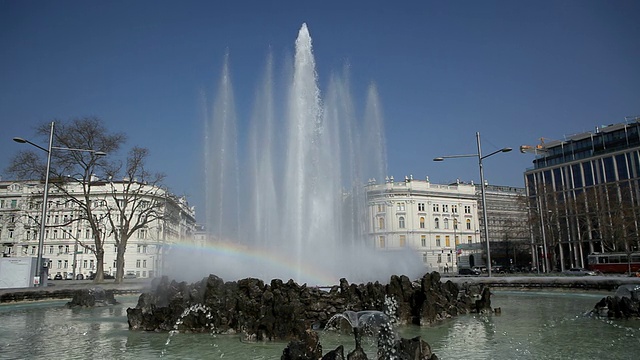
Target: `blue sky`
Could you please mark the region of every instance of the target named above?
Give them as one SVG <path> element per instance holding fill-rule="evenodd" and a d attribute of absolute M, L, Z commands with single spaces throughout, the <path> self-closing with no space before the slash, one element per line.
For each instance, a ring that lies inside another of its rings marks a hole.
<path fill-rule="evenodd" d="M 491 184 L 523 186 L 523 173 L 533 158 L 516 150 L 522 144 L 536 145 L 541 137 L 553 139 L 623 121 L 625 116 L 640 115 L 640 1 L 628 1 L 266 1 L 0 1 L 0 172 L 4 170 L 21 145 L 10 140 L 14 135 L 33 139 L 33 126 L 46 121 L 92 115 L 103 118 L 111 130 L 129 133 L 128 146 L 138 145 L 150 148 L 150 168 L 167 173 L 167 183 L 175 193 L 186 195 L 197 210 L 204 212 L 203 196 L 201 92 L 214 96 L 225 55 L 228 50 L 238 116 L 246 120 L 270 49 L 279 64 L 293 53 L 295 38 L 302 23 L 309 24 L 322 90 L 332 71 L 341 71 L 345 63 L 349 64 L 354 98 L 363 99 L 369 82 L 377 83 L 384 112 L 390 175 L 398 179 L 410 174 L 422 180 L 427 174 L 432 182 L 479 181 L 478 167 L 474 159 L 459 159 L 438 163 L 431 161 L 436 156 L 476 152 L 475 131 L 481 132 L 484 154 L 509 145 L 514 151 L 485 160 L 485 176 Z M 355 104 L 362 113 L 362 100 Z"/>

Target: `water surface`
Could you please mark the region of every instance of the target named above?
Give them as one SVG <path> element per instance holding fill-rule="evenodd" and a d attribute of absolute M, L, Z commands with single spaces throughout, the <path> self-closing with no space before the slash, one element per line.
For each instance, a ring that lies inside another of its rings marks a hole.
<path fill-rule="evenodd" d="M 422 336 L 431 346 L 440 359 L 636 359 L 640 350 L 640 320 L 608 320 L 585 315 L 605 293 L 505 291 L 494 291 L 491 304 L 502 309 L 501 315 L 465 315 L 427 327 L 404 327 L 398 330 L 405 337 Z M 43 358 L 92 359 L 201 359 L 206 358 L 243 359 L 280 359 L 285 343 L 242 343 L 238 336 L 202 334 L 175 334 L 129 331 L 126 316 L 126 308 L 135 306 L 137 297 L 118 297 L 121 304 L 109 307 L 86 309 L 66 309 L 64 301 L 55 301 L 0 305 L 0 359 Z M 349 352 L 354 347 L 351 335 L 321 334 L 321 341 L 325 352 L 342 343 Z M 364 341 L 370 359 L 374 359 L 372 341 Z"/>

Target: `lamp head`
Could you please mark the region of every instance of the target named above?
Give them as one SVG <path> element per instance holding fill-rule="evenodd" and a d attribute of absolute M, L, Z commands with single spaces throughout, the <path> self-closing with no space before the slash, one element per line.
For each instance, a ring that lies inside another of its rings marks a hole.
<path fill-rule="evenodd" d="M 432 160 L 434 161 L 444 161 L 444 158 L 442 157 L 437 157 Z"/>
<path fill-rule="evenodd" d="M 500 151 L 504 152 L 508 152 L 512 151 L 512 148 L 508 147 L 504 148 Z"/>
<path fill-rule="evenodd" d="M 107 154 L 107 153 L 100 151 L 96 151 L 93 153 L 97 156 L 106 156 Z"/>
<path fill-rule="evenodd" d="M 19 137 L 15 137 L 14 136 L 13 141 L 20 143 L 25 143 L 28 142 L 24 139 Z"/>

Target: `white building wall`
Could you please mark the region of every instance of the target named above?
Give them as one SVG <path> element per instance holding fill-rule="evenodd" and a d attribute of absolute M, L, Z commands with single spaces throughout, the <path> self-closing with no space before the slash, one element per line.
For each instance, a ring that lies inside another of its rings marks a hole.
<path fill-rule="evenodd" d="M 458 266 L 469 266 L 469 256 L 474 256 L 474 265 L 482 265 L 477 203 L 475 188 L 472 184 L 461 184 L 445 185 L 433 184 L 427 181 L 408 178 L 403 182 L 394 182 L 392 179 L 384 184 L 368 184 L 367 189 L 368 237 L 377 250 L 392 251 L 405 247 L 409 247 L 421 253 L 425 264 L 429 269 L 444 272 L 447 268 L 452 272 L 457 271 Z"/>
<path fill-rule="evenodd" d="M 64 278 L 74 272 L 73 265 L 75 260 L 77 274 L 88 276 L 96 270 L 95 255 L 82 245 L 91 247 L 94 243 L 90 227 L 86 221 L 76 221 L 64 227 L 65 220 L 76 217 L 80 210 L 71 203 L 65 200 L 57 189 L 50 187 L 45 236 L 42 257 L 49 260 L 49 273 L 52 277 L 59 273 Z M 140 277 L 151 277 L 162 275 L 162 258 L 166 249 L 174 242 L 192 241 L 195 225 L 195 214 L 193 208 L 189 207 L 185 199 L 161 192 L 165 211 L 168 209 L 179 215 L 163 220 L 156 220 L 149 223 L 145 228 L 138 231 L 128 240 L 125 256 L 125 273 L 133 273 Z M 36 181 L 0 182 L 0 249 L 5 257 L 37 257 L 38 250 L 43 183 Z M 108 195 L 109 187 L 105 184 L 92 186 L 91 200 L 94 204 L 94 212 L 99 214 L 114 206 L 112 197 Z M 115 265 L 116 255 L 114 237 L 106 231 L 104 265 L 105 274 L 115 275 L 116 269 Z M 70 190 L 79 194 L 83 192 L 79 188 Z M 154 200 L 149 195 L 149 201 Z"/>

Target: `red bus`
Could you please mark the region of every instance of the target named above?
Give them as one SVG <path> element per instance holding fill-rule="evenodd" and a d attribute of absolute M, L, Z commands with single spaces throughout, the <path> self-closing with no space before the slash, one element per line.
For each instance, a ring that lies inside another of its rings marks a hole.
<path fill-rule="evenodd" d="M 640 270 L 640 253 L 630 253 L 630 258 L 631 262 L 629 263 L 629 256 L 625 253 L 595 253 L 588 255 L 588 270 L 599 271 L 603 273 L 625 273 L 629 272 L 629 265 L 631 272 L 636 272 Z"/>

